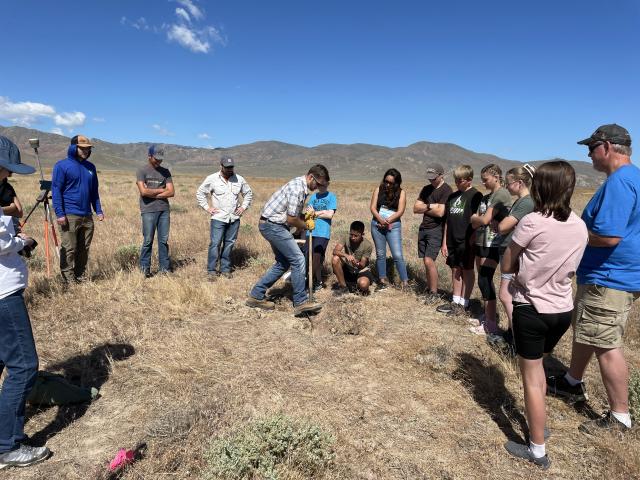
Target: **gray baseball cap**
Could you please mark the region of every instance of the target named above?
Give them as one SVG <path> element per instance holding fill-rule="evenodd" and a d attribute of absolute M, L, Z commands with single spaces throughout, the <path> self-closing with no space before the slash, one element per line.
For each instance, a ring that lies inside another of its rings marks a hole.
<path fill-rule="evenodd" d="M 234 161 L 232 157 L 228 156 L 222 156 L 221 159 L 220 163 L 222 167 L 234 167 Z"/>
<path fill-rule="evenodd" d="M 10 140 L 6 137 L 0 135 L 0 167 L 17 174 L 31 174 L 35 172 L 35 168 L 31 166 L 21 163 L 21 156 L 18 147 Z"/>
<path fill-rule="evenodd" d="M 444 169 L 442 165 L 438 163 L 433 163 L 428 166 L 426 172 L 426 176 L 428 180 L 433 180 L 439 176 L 444 175 Z"/>
<path fill-rule="evenodd" d="M 591 145 L 592 143 L 609 141 L 614 144 L 629 146 L 631 145 L 631 138 L 629 132 L 623 127 L 616 124 L 607 124 L 601 126 L 589 137 L 576 143 L 583 145 Z"/>

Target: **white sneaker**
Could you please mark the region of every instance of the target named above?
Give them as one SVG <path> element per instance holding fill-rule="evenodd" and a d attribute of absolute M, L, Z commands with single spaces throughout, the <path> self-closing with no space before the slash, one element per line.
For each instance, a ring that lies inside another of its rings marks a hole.
<path fill-rule="evenodd" d="M 485 321 L 485 317 L 484 313 L 477 318 L 468 318 L 467 321 L 471 326 L 476 327 L 483 325 Z"/>
<path fill-rule="evenodd" d="M 21 445 L 18 449 L 0 454 L 0 469 L 13 466 L 18 467 L 24 467 L 32 465 L 44 460 L 51 454 L 50 450 L 46 447 L 33 447 L 25 445 Z"/>

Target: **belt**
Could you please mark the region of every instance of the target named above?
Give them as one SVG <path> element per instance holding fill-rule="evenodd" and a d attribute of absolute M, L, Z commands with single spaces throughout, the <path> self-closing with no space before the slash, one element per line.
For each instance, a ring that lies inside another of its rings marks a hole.
<path fill-rule="evenodd" d="M 265 217 L 261 216 L 259 220 L 260 223 L 264 223 L 267 222 L 276 225 L 284 227 L 288 227 L 286 223 L 282 223 L 274 222 L 271 220 Z"/>

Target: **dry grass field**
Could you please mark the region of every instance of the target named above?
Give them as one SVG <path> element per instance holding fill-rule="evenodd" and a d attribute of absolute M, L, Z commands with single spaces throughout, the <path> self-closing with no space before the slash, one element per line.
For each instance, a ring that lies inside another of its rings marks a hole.
<path fill-rule="evenodd" d="M 517 366 L 467 330 L 464 321 L 445 318 L 420 302 L 425 274 L 415 252 L 419 218 L 410 213 L 421 184 L 406 184 L 409 202 L 403 222 L 404 249 L 414 289 L 409 292 L 391 289 L 366 298 L 350 295 L 336 299 L 327 289 L 316 296 L 326 304 L 320 315 L 307 319 L 293 318 L 290 300 L 284 299 L 274 312 L 260 312 L 243 306 L 248 290 L 272 262 L 271 250 L 256 230 L 260 207 L 282 180 L 249 179 L 257 196 L 243 220 L 236 249 L 234 278 L 207 283 L 205 270 L 209 220 L 196 204 L 194 193 L 204 176 L 176 174 L 170 243 L 176 273 L 145 279 L 129 261 L 142 240 L 137 195 L 132 173 L 100 172 L 105 222 L 97 223 L 90 263 L 91 281 L 63 291 L 57 279 L 47 279 L 41 250 L 31 261 L 31 276 L 27 299 L 43 370 L 61 373 L 76 384 L 98 386 L 102 396 L 90 405 L 29 410 L 26 429 L 36 442 L 46 442 L 55 454 L 46 462 L 28 469 L 0 471 L 0 479 L 107 479 L 106 466 L 119 449 L 147 444 L 139 459 L 116 478 L 135 479 L 205 478 L 207 467 L 204 454 L 211 442 L 240 431 L 255 420 L 278 414 L 312 423 L 332 436 L 334 459 L 329 465 L 310 474 L 292 459 L 278 467 L 276 479 L 371 479 L 600 478 L 617 479 L 640 478 L 640 440 L 636 429 L 623 437 L 611 434 L 594 439 L 578 432 L 578 424 L 606 407 L 606 399 L 595 362 L 590 367 L 586 379 L 591 398 L 587 406 L 573 407 L 549 397 L 548 422 L 552 435 L 546 446 L 553 465 L 547 473 L 508 457 L 502 444 L 523 437 L 523 394 Z M 369 222 L 368 205 L 373 183 L 331 183 L 340 203 L 332 233 L 345 233 L 354 218 Z M 637 304 L 631 317 L 626 352 L 631 367 L 640 367 Z M 36 177 L 12 179 L 25 205 L 38 194 Z M 557 349 L 557 363 L 569 364 L 570 340 L 568 333 Z M 24 230 L 41 241 L 41 213 L 37 211 Z M 592 192 L 575 193 L 575 210 L 580 211 Z M 448 270 L 441 263 L 442 287 L 448 289 Z"/>

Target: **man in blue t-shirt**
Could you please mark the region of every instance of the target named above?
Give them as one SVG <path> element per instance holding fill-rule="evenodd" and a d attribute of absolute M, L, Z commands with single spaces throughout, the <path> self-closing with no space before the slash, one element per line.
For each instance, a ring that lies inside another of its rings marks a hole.
<path fill-rule="evenodd" d="M 312 232 L 306 231 L 307 242 L 302 249 L 308 264 L 308 257 L 309 239 L 312 233 L 312 259 L 314 291 L 324 288 L 322 280 L 322 267 L 324 262 L 326 249 L 330 238 L 332 218 L 337 208 L 337 198 L 335 194 L 327 190 L 329 181 L 327 184 L 318 187 L 318 191 L 311 195 L 307 204 L 307 209 L 312 209 L 315 213 L 315 227 Z"/>
<path fill-rule="evenodd" d="M 549 393 L 579 401 L 587 398 L 582 378 L 591 357 L 596 354 L 611 409 L 601 418 L 583 423 L 579 430 L 592 434 L 603 429 L 625 431 L 631 427 L 628 402 L 628 368 L 622 351 L 624 330 L 629 312 L 634 301 L 640 294 L 640 264 L 637 259 L 637 253 L 640 249 L 640 169 L 631 163 L 631 138 L 627 130 L 616 124 L 602 125 L 588 138 L 577 143 L 587 146 L 595 170 L 605 173 L 607 178 L 584 209 L 582 217 L 589 231 L 589 242 L 577 271 L 578 292 L 576 296 L 573 322 L 574 334 L 571 366 L 565 377 L 549 377 Z"/>

